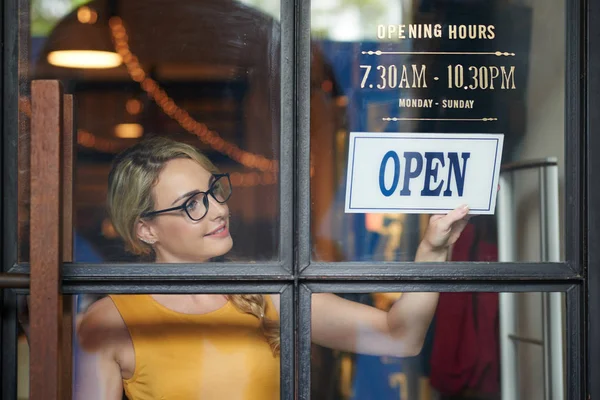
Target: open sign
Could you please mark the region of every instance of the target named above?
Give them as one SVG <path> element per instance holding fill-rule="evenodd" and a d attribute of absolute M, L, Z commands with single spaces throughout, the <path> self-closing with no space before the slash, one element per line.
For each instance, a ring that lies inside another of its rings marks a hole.
<path fill-rule="evenodd" d="M 445 213 L 462 204 L 469 205 L 471 214 L 494 214 L 497 188 L 504 136 L 500 134 L 369 133 L 365 132 L 351 132 L 350 139 L 345 211 L 349 213 Z"/>

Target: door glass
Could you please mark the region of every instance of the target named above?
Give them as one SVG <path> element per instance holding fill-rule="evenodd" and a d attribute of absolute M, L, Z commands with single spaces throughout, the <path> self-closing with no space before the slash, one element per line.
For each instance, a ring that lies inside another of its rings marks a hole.
<path fill-rule="evenodd" d="M 87 251 L 94 253 L 93 260 L 127 261 L 132 259 L 115 235 L 115 230 L 106 212 L 107 180 L 110 166 L 118 153 L 151 136 L 167 137 L 196 147 L 224 172 L 229 172 L 235 193 L 230 202 L 232 234 L 240 238 L 229 255 L 232 259 L 252 261 L 278 259 L 279 205 L 280 47 L 279 2 L 180 1 L 172 3 L 136 0 L 127 2 L 64 0 L 21 0 L 20 4 L 19 67 L 20 112 L 19 117 L 19 195 L 20 261 L 28 261 L 29 160 L 30 82 L 35 79 L 59 79 L 66 92 L 74 95 L 78 154 L 75 166 L 75 234 Z"/>
<path fill-rule="evenodd" d="M 515 193 L 509 211 L 473 219 L 471 238 L 497 247 L 496 227 L 511 215 L 519 217 L 517 225 L 509 235 L 530 248 L 538 247 L 540 239 L 540 195 L 557 203 L 544 219 L 558 221 L 551 233 L 557 235 L 557 247 L 564 242 L 564 207 L 565 35 L 565 0 L 497 1 L 482 2 L 451 0 L 390 1 L 377 0 L 358 2 L 311 2 L 312 61 L 311 74 L 311 206 L 312 258 L 317 261 L 412 261 L 427 216 L 400 212 L 396 213 L 345 213 L 349 143 L 350 132 L 380 133 L 424 133 L 505 134 L 501 165 L 555 157 L 557 166 L 545 168 L 551 176 L 545 187 L 540 187 L 540 168 L 532 168 L 535 176 L 517 189 L 507 180 L 504 193 Z M 539 255 L 520 252 L 499 261 L 539 261 Z M 522 182 L 527 171 L 501 172 L 503 177 L 514 175 L 514 182 Z M 564 260 L 563 248 L 547 262 Z M 471 261 L 480 260 L 475 254 Z"/>
<path fill-rule="evenodd" d="M 148 294 L 100 295 L 83 294 L 74 296 L 65 296 L 65 301 L 72 301 L 75 311 L 73 321 L 72 360 L 63 360 L 72 363 L 72 400 L 99 400 L 109 398 L 139 398 L 146 395 L 155 398 L 217 398 L 240 399 L 245 398 L 280 399 L 280 372 L 279 295 L 259 294 L 229 295 L 152 295 Z M 28 398 L 28 347 L 24 333 L 19 346 L 19 398 Z"/>
<path fill-rule="evenodd" d="M 363 305 L 352 310 L 352 318 L 345 320 L 338 304 L 338 315 L 328 319 L 327 326 L 344 326 L 344 335 L 336 337 L 314 319 L 326 299 L 317 300 L 316 296 L 333 296 L 329 294 L 313 294 L 312 310 L 313 320 L 311 359 L 311 398 L 431 400 L 444 400 L 474 398 L 488 400 L 504 398 L 542 400 L 548 398 L 564 398 L 565 366 L 563 352 L 566 348 L 564 301 L 561 293 L 441 293 L 430 324 L 411 315 L 403 301 L 413 302 L 411 307 L 417 308 L 413 300 L 406 297 L 422 293 L 360 293 L 337 295 Z M 422 297 L 418 300 L 419 311 L 424 311 L 427 300 Z M 404 310 L 406 326 L 398 322 Z M 387 326 L 396 326 L 395 332 L 386 332 Z M 416 348 L 407 344 L 416 342 Z"/>

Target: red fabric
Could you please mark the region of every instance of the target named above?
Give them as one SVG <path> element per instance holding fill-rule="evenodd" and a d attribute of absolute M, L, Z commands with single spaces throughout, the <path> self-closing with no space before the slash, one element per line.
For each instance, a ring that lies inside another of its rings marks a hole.
<path fill-rule="evenodd" d="M 466 390 L 487 394 L 499 392 L 499 349 L 498 326 L 498 293 L 441 293 L 436 313 L 435 329 L 431 360 L 431 385 L 444 395 L 456 395 Z M 475 234 L 473 225 L 469 224 L 454 247 L 452 261 L 468 261 Z M 497 247 L 480 240 L 474 261 L 497 261 Z"/>

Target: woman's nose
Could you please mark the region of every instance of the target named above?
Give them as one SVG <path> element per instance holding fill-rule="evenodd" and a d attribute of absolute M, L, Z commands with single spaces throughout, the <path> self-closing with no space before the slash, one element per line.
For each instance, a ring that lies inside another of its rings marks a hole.
<path fill-rule="evenodd" d="M 208 197 L 209 203 L 208 211 L 211 218 L 215 218 L 222 217 L 226 216 L 228 213 L 228 207 L 226 203 L 220 203 L 213 198 L 213 197 L 209 195 Z"/>

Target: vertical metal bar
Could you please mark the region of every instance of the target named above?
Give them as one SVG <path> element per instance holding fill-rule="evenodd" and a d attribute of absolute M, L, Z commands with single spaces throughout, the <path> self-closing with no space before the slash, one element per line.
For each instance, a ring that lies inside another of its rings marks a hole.
<path fill-rule="evenodd" d="M 561 293 L 547 293 L 548 308 L 550 312 L 548 316 L 549 328 L 549 340 L 548 345 L 550 349 L 551 386 L 552 400 L 561 400 L 565 398 L 564 345 L 564 328 L 563 324 L 564 308 L 564 295 Z M 546 191 L 546 209 L 548 216 L 546 225 L 548 234 L 546 235 L 547 243 L 547 259 L 541 261 L 553 261 L 558 262 L 561 260 L 560 251 L 560 230 L 559 189 L 558 166 L 548 166 L 545 175 L 546 181 L 545 185 Z"/>
<path fill-rule="evenodd" d="M 567 370 L 568 372 L 566 377 L 567 385 L 567 399 L 583 399 L 586 392 L 585 383 L 584 367 L 585 349 L 582 344 L 585 332 L 582 328 L 583 324 L 583 302 L 582 287 L 579 285 L 575 285 L 566 292 L 566 324 L 568 335 Z M 588 392 L 588 399 L 595 399 L 594 397 L 590 397 Z M 599 378 L 594 376 L 596 382 Z"/>
<path fill-rule="evenodd" d="M 0 66 L 0 88 L 3 92 L 0 96 L 0 119 L 2 132 L 1 145 L 1 163 L 2 195 L 0 200 L 2 204 L 1 216 L 2 226 L 1 256 L 2 265 L 1 270 L 7 272 L 17 261 L 18 237 L 17 233 L 18 221 L 18 137 L 19 133 L 18 112 L 19 86 L 18 72 L 19 36 L 19 17 L 17 0 L 3 0 L 0 6 L 0 39 L 2 51 Z M 0 395 L 2 399 L 12 400 L 17 398 L 17 328 L 16 295 L 12 290 L 4 289 L 0 296 L 1 317 L 0 322 L 0 340 L 1 345 L 0 354 L 1 361 L 0 366 Z"/>
<path fill-rule="evenodd" d="M 544 363 L 544 387 L 546 399 L 559 400 L 564 399 L 563 341 L 562 312 L 562 295 L 558 293 L 542 293 L 543 319 Z M 559 207 L 558 200 L 558 166 L 540 167 L 539 174 L 540 196 L 540 261 L 560 261 Z"/>
<path fill-rule="evenodd" d="M 296 0 L 296 32 L 295 36 L 296 42 L 295 62 L 296 70 L 295 82 L 296 114 L 296 144 L 297 166 L 296 170 L 297 186 L 295 193 L 297 197 L 297 210 L 296 242 L 298 246 L 298 273 L 309 265 L 311 257 L 311 239 L 310 164 L 310 76 L 311 59 L 310 38 L 310 0 Z"/>
<path fill-rule="evenodd" d="M 509 338 L 516 333 L 516 295 L 512 293 L 499 293 L 499 330 L 500 352 L 501 384 L 501 392 L 502 400 L 518 400 L 519 396 L 518 387 L 516 348 L 515 342 Z M 498 226 L 498 252 L 500 262 L 510 262 L 515 260 L 517 252 L 516 233 L 516 220 L 514 208 L 513 179 L 513 173 L 509 172 L 500 175 L 500 183 L 501 189 L 498 193 L 497 204 Z"/>
<path fill-rule="evenodd" d="M 582 21 L 579 27 L 586 35 L 584 43 L 576 42 L 583 48 L 584 56 L 577 59 L 585 63 L 584 67 L 573 72 L 583 79 L 585 92 L 582 97 L 585 107 L 580 120 L 585 124 L 585 151 L 582 158 L 585 167 L 584 176 L 587 191 L 581 191 L 586 197 L 583 203 L 585 225 L 582 226 L 583 236 L 581 240 L 573 244 L 583 261 L 587 279 L 584 298 L 587 298 L 585 324 L 575 325 L 576 330 L 585 327 L 585 342 L 587 352 L 584 363 L 586 379 L 582 382 L 587 384 L 587 398 L 596 400 L 600 398 L 600 321 L 600 251 L 600 183 L 598 177 L 600 166 L 600 116 L 598 110 L 600 106 L 600 76 L 597 72 L 600 67 L 600 3 L 596 1 L 584 1 L 581 9 L 584 14 L 578 21 Z M 580 366 L 571 365 L 569 369 L 569 378 L 572 372 L 571 368 Z M 572 317 L 570 309 L 566 317 Z M 572 82 L 574 87 L 581 82 Z"/>
<path fill-rule="evenodd" d="M 3 302 L 0 312 L 1 318 L 2 352 L 2 391 L 0 394 L 2 399 L 13 400 L 17 400 L 17 358 L 18 339 L 17 316 L 17 296 L 14 290 L 10 289 L 5 289 L 0 291 L 1 298 Z"/>
<path fill-rule="evenodd" d="M 311 306 L 312 294 L 309 288 L 304 285 L 299 285 L 299 297 L 297 300 L 298 314 L 296 334 L 298 361 L 297 369 L 299 378 L 296 383 L 298 396 L 296 398 L 303 400 L 311 400 Z"/>
<path fill-rule="evenodd" d="M 281 370 L 281 399 L 294 399 L 295 365 L 294 332 L 295 321 L 294 298 L 294 287 L 290 284 L 280 293 L 280 314 L 281 328 L 280 332 L 281 344 L 280 350 Z"/>
<path fill-rule="evenodd" d="M 30 317 L 30 398 L 34 400 L 58 400 L 60 396 L 60 380 L 62 298 L 60 294 L 60 267 L 62 260 L 62 186 L 62 154 L 63 96 L 60 81 L 32 81 L 31 157 L 31 205 L 30 258 L 31 280 Z"/>
<path fill-rule="evenodd" d="M 281 115 L 279 171 L 280 207 L 279 211 L 280 235 L 279 245 L 280 249 L 280 258 L 284 266 L 293 272 L 294 240 L 294 199 L 294 117 L 295 113 L 294 106 L 294 35 L 295 31 L 294 0 L 281 0 L 281 32 L 280 81 Z"/>
<path fill-rule="evenodd" d="M 551 350 L 551 336 L 549 330 L 550 318 L 549 316 L 551 311 L 549 302 L 548 293 L 544 292 L 542 295 L 542 334 L 543 366 L 543 374 L 544 396 L 545 400 L 553 400 L 551 382 L 552 379 L 551 374 L 552 355 L 550 354 Z"/>
<path fill-rule="evenodd" d="M 566 62 L 565 69 L 565 105 L 564 184 L 565 194 L 564 198 L 565 208 L 565 259 L 579 274 L 583 273 L 583 253 L 582 248 L 585 212 L 583 212 L 585 172 L 584 165 L 586 147 L 584 137 L 586 120 L 585 107 L 585 90 L 583 84 L 586 79 L 593 79 L 595 74 L 588 75 L 584 68 L 584 59 L 585 43 L 589 43 L 586 36 L 586 12 L 582 3 L 588 3 L 590 8 L 595 6 L 592 1 L 564 1 L 566 10 L 565 25 L 566 32 L 565 51 Z M 596 66 L 589 71 L 598 71 Z M 598 108 L 593 108 L 592 116 Z M 599 53 L 597 47 L 594 53 Z M 599 93 L 591 90 L 590 93 Z"/>
<path fill-rule="evenodd" d="M 542 324 L 543 346 L 543 374 L 544 396 L 545 400 L 552 400 L 551 375 L 551 353 L 550 355 L 551 348 L 549 328 L 550 320 L 550 313 L 548 297 L 548 293 L 542 293 Z M 539 176 L 539 196 L 540 204 L 539 208 L 540 230 L 540 260 L 544 260 L 547 256 L 548 250 L 548 214 L 546 201 L 547 193 L 545 168 L 539 168 L 538 172 Z"/>
<path fill-rule="evenodd" d="M 0 106 L 2 122 L 2 218 L 2 271 L 8 271 L 17 261 L 18 236 L 17 238 L 18 214 L 18 145 L 19 141 L 18 106 L 19 95 L 18 86 L 18 58 L 14 56 L 18 51 L 18 8 L 16 0 L 7 0 L 2 2 L 2 18 L 3 24 L 2 39 L 3 57 L 1 82 L 3 91 Z"/>
<path fill-rule="evenodd" d="M 63 106 L 63 133 L 62 180 L 62 258 L 65 263 L 74 261 L 73 254 L 74 207 L 73 205 L 75 146 L 74 100 L 72 95 L 65 95 Z M 62 317 L 61 354 L 61 399 L 72 399 L 72 369 L 73 311 L 73 296 L 68 296 L 63 303 Z"/>
<path fill-rule="evenodd" d="M 516 219 L 514 211 L 513 176 L 513 172 L 508 172 L 500 175 L 500 182 L 501 190 L 498 191 L 497 198 L 498 232 L 498 254 L 500 262 L 510 262 L 515 260 L 517 252 L 516 229 Z"/>

